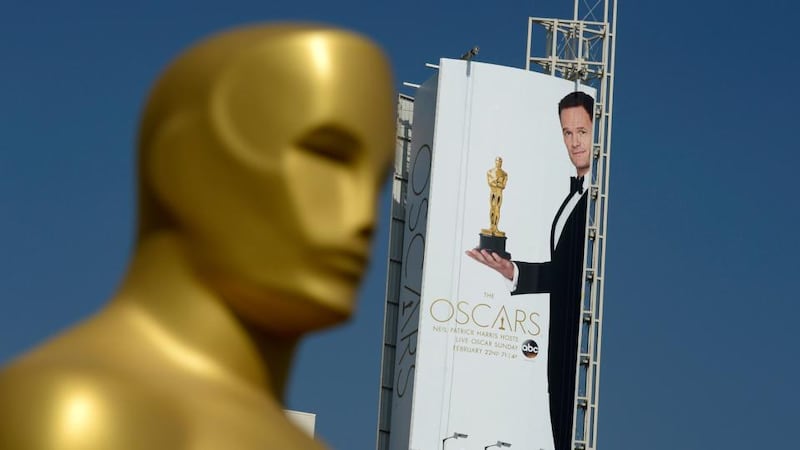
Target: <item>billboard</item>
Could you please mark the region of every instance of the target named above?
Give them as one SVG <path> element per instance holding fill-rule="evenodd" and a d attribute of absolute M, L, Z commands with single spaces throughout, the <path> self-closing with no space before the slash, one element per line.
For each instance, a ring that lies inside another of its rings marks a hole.
<path fill-rule="evenodd" d="M 572 429 L 588 187 L 590 183 L 593 123 L 593 89 L 583 87 L 577 93 L 573 82 L 528 71 L 482 63 L 442 59 L 437 74 L 421 86 L 414 101 L 413 134 L 408 162 L 401 272 L 396 316 L 388 317 L 395 325 L 389 449 L 481 448 L 508 443 L 517 448 L 540 450 L 567 450 L 570 446 Z"/>

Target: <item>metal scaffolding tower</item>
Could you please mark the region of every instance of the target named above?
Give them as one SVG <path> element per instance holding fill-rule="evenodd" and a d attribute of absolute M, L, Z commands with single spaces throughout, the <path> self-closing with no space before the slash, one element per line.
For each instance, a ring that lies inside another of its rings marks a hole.
<path fill-rule="evenodd" d="M 588 85 L 597 89 L 591 187 L 587 217 L 586 246 L 584 266 L 585 279 L 582 290 L 582 322 L 579 333 L 579 353 L 576 376 L 575 413 L 572 448 L 578 450 L 592 450 L 597 448 L 598 409 L 603 307 L 603 288 L 605 265 L 606 233 L 613 94 L 617 9 L 616 0 L 574 0 L 574 14 L 571 20 L 539 18 L 529 17 L 526 68 L 573 81 L 578 85 Z"/>

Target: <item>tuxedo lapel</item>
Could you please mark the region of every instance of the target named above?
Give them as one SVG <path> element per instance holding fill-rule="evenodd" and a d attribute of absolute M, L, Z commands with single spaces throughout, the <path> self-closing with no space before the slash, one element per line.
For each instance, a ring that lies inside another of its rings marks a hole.
<path fill-rule="evenodd" d="M 555 214 L 551 227 L 550 245 L 550 249 L 551 259 L 554 251 L 557 238 L 555 235 L 556 229 L 559 219 L 565 208 L 572 196 L 571 192 L 566 197 Z"/>

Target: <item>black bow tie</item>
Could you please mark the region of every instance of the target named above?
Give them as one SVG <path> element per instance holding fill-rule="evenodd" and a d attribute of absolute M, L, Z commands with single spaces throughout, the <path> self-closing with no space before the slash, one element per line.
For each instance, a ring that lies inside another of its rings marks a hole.
<path fill-rule="evenodd" d="M 583 176 L 579 177 L 570 177 L 570 195 L 577 193 L 582 194 L 584 189 L 583 190 L 584 177 Z"/>

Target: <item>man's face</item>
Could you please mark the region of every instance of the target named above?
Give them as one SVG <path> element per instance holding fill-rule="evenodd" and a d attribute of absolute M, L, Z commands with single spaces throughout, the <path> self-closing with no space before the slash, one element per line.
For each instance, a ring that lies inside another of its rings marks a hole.
<path fill-rule="evenodd" d="M 591 168 L 592 133 L 593 129 L 592 118 L 582 106 L 563 108 L 560 114 L 560 119 L 562 130 L 563 139 L 567 149 L 570 160 L 575 167 L 579 176 L 585 175 Z"/>

